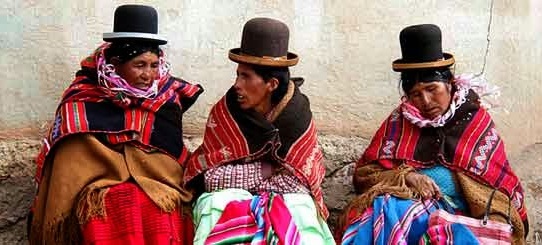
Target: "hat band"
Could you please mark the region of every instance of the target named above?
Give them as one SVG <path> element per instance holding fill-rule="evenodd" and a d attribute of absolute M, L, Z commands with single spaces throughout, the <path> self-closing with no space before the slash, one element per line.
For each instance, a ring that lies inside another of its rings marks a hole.
<path fill-rule="evenodd" d="M 258 57 L 262 59 L 268 60 L 277 61 L 287 60 L 287 56 L 274 57 L 272 56 L 255 56 L 251 55 L 241 52 L 240 51 L 239 55 L 244 56 Z"/>
<path fill-rule="evenodd" d="M 240 63 L 245 63 L 255 65 L 277 67 L 285 67 L 292 66 L 298 64 L 299 58 L 296 54 L 288 52 L 286 56 L 275 57 L 271 56 L 255 56 L 241 52 L 240 48 L 235 48 L 230 51 L 228 55 L 229 59 L 235 62 Z"/>
<path fill-rule="evenodd" d="M 105 41 L 116 39 L 128 39 L 132 38 L 137 39 L 145 39 L 158 41 L 163 43 L 167 43 L 167 40 L 157 34 L 151 33 L 131 32 L 112 32 L 108 33 L 103 33 L 103 38 Z"/>
<path fill-rule="evenodd" d="M 455 63 L 455 59 L 453 55 L 448 53 L 443 53 L 443 59 L 441 59 L 434 61 L 426 62 L 410 63 L 406 63 L 401 59 L 392 62 L 392 68 L 394 71 L 398 71 L 414 69 L 420 69 L 437 68 L 441 67 L 450 66 L 454 64 Z"/>

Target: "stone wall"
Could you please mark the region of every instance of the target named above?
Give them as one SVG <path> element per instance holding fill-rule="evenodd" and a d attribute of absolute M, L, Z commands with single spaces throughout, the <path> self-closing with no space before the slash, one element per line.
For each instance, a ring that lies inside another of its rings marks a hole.
<path fill-rule="evenodd" d="M 35 190 L 33 179 L 34 169 L 33 158 L 37 153 L 39 146 L 39 141 L 34 139 L 5 139 L 0 141 L 0 244 L 25 244 L 26 226 L 25 216 L 31 203 Z M 350 200 L 354 197 L 352 186 L 352 166 L 367 145 L 369 140 L 358 137 L 347 137 L 332 135 L 322 135 L 319 140 L 324 153 L 327 173 L 323 186 L 326 203 L 331 213 L 329 221 L 331 228 L 336 223 L 337 217 Z M 529 211 L 530 229 L 529 244 L 535 244 L 535 236 L 542 236 L 542 208 L 539 204 L 542 200 L 542 176 L 538 174 L 542 172 L 542 165 L 538 164 L 542 159 L 542 144 L 535 144 L 526 148 L 526 150 L 510 158 L 514 168 L 522 180 L 526 192 L 527 204 Z M 186 137 L 187 146 L 192 149 L 202 141 L 199 137 Z"/>

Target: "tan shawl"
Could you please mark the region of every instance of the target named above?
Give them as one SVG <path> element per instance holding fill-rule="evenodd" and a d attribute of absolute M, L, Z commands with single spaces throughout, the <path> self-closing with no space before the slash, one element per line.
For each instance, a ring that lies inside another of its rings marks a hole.
<path fill-rule="evenodd" d="M 89 134 L 78 134 L 67 138 L 59 144 L 49 161 L 45 165 L 43 177 L 34 206 L 34 212 L 30 235 L 30 244 L 69 244 L 80 243 L 80 226 L 93 217 L 99 216 L 106 217 L 103 201 L 109 187 L 128 181 L 136 183 L 153 201 L 156 205 L 166 212 L 179 211 L 192 199 L 192 193 L 182 188 L 183 182 L 183 169 L 176 160 L 165 154 L 158 152 L 148 153 L 130 144 L 117 145 L 113 148 L 105 145 L 93 136 Z"/>

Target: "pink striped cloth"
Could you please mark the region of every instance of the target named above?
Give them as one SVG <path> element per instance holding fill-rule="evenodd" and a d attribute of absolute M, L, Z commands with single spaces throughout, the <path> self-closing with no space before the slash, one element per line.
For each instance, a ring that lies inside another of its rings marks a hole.
<path fill-rule="evenodd" d="M 255 245 L 278 244 L 301 244 L 300 234 L 290 213 L 281 195 L 273 193 L 264 193 L 250 200 L 238 201 L 233 201 L 227 204 L 220 218 L 207 238 L 204 244 L 250 244 Z"/>
<path fill-rule="evenodd" d="M 429 226 L 448 224 L 462 224 L 469 228 L 479 241 L 482 244 L 500 245 L 511 244 L 512 236 L 512 228 L 510 224 L 502 223 L 496 221 L 488 220 L 486 224 L 483 224 L 481 219 L 477 219 L 460 215 L 455 215 L 439 209 L 432 213 L 429 219 Z"/>

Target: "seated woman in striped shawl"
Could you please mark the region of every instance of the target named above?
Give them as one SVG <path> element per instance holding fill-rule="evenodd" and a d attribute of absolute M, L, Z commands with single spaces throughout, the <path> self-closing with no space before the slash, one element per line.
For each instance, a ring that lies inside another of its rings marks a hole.
<path fill-rule="evenodd" d="M 489 88 L 488 84 L 480 78 L 462 76 L 454 77 L 450 68 L 454 63 L 453 55 L 442 52 L 440 29 L 435 25 L 417 25 L 404 28 L 399 35 L 403 58 L 393 62 L 393 70 L 401 72 L 401 84 L 405 95 L 401 104 L 383 123 L 355 167 L 354 176 L 354 187 L 359 195 L 349 206 L 337 233 L 337 240 L 343 244 L 423 244 L 437 241 L 433 239 L 461 244 L 485 243 L 473 230 L 462 225 L 440 226 L 429 222 L 432 213 L 438 208 L 479 219 L 485 215 L 490 196 L 494 196 L 488 211 L 489 219 L 513 224 L 513 244 L 523 244 L 528 228 L 527 216 L 524 200 L 524 193 L 519 180 L 508 163 L 503 144 L 488 113 L 481 105 L 479 94 L 484 94 L 484 88 Z M 448 232 L 452 232 L 453 237 L 443 238 Z"/>
<path fill-rule="evenodd" d="M 191 193 L 183 187 L 183 168 L 188 152 L 182 141 L 182 115 L 192 105 L 203 90 L 200 86 L 196 86 L 170 75 L 160 45 L 167 42 L 157 34 L 157 12 L 153 7 L 137 5 L 122 5 L 115 10 L 115 32 L 103 34 L 105 42 L 90 56 L 82 61 L 75 79 L 64 93 L 56 113 L 54 122 L 37 159 L 37 171 L 36 180 L 39 184 L 38 191 L 31 213 L 29 244 L 193 244 L 193 225 L 190 212 Z"/>
<path fill-rule="evenodd" d="M 334 244 L 333 238 L 325 222 L 328 213 L 323 201 L 320 185 L 324 177 L 325 172 L 308 99 L 299 89 L 302 80 L 290 78 L 288 66 L 296 65 L 298 58 L 295 54 L 287 52 L 289 32 L 285 24 L 276 20 L 265 18 L 255 18 L 245 23 L 240 48 L 230 50 L 229 59 L 238 63 L 236 80 L 225 96 L 214 105 L 208 119 L 202 145 L 190 156 L 185 174 L 188 185 L 198 189 L 202 192 L 195 204 L 193 211 L 196 230 L 194 244 L 237 244 L 241 243 L 264 244 L 307 244 Z"/>

